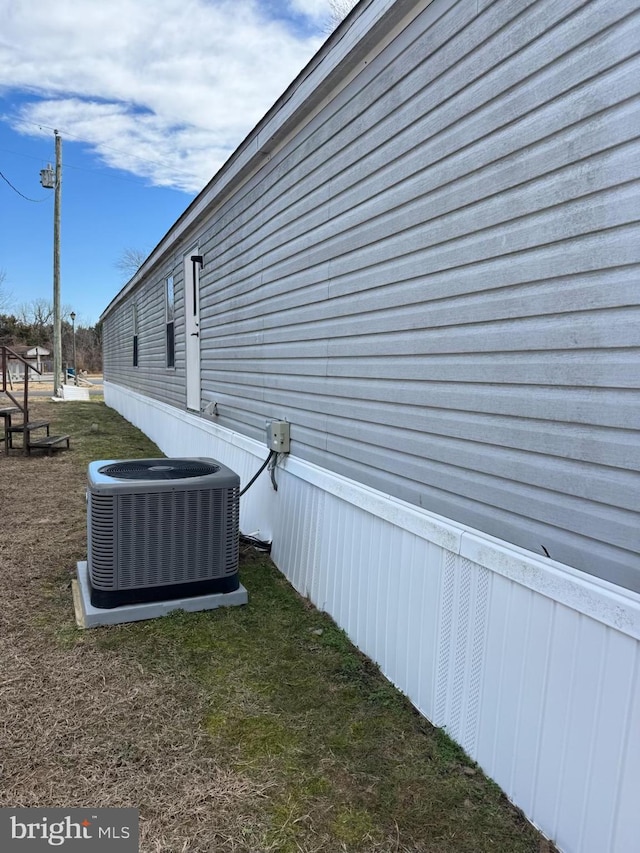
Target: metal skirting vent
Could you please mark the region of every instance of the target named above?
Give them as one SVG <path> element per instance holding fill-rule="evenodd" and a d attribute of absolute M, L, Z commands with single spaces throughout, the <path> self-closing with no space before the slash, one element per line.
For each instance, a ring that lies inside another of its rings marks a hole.
<path fill-rule="evenodd" d="M 435 722 L 442 727 L 469 752 L 473 753 L 477 736 L 478 717 L 483 675 L 489 599 L 490 574 L 488 570 L 447 551 L 444 561 L 440 605 L 440 619 L 437 658 L 435 708 Z"/>
<path fill-rule="evenodd" d="M 92 589 L 119 591 L 146 590 L 227 580 L 237 575 L 239 554 L 239 476 L 214 460 L 197 459 L 177 460 L 160 459 L 95 462 L 89 466 L 88 487 L 88 569 Z"/>

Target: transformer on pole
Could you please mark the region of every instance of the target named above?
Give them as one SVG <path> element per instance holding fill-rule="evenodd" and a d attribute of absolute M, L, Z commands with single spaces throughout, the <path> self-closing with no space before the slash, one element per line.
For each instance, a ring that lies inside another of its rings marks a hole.
<path fill-rule="evenodd" d="M 54 171 L 50 163 L 48 166 L 40 171 L 40 181 L 41 185 L 45 188 L 53 189 L 55 185 Z"/>

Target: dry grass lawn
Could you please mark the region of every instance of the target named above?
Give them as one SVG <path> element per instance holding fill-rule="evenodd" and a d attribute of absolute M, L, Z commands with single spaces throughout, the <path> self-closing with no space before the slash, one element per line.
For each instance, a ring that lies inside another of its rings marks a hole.
<path fill-rule="evenodd" d="M 55 404 L 45 401 L 34 403 L 31 417 L 59 421 L 53 432 L 71 432 L 72 450 L 50 457 L 0 456 L 0 507 L 2 523 L 0 590 L 0 806 L 133 806 L 140 809 L 142 853 L 227 853 L 376 851 L 430 853 L 540 853 L 551 849 L 502 795 L 444 735 L 425 722 L 327 618 L 295 594 L 265 556 L 244 552 L 241 576 L 250 593 L 249 607 L 197 614 L 179 613 L 151 622 L 81 632 L 74 624 L 70 584 L 77 561 L 86 557 L 85 508 L 86 465 L 91 459 L 140 457 L 159 454 L 151 442 L 99 402 Z"/>

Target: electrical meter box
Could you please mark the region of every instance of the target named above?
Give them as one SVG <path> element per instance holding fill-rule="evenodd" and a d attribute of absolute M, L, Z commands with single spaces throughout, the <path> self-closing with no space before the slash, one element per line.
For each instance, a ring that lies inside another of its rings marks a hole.
<path fill-rule="evenodd" d="M 268 420 L 266 423 L 266 444 L 270 450 L 280 453 L 288 453 L 290 450 L 290 426 L 289 422 L 281 420 Z"/>

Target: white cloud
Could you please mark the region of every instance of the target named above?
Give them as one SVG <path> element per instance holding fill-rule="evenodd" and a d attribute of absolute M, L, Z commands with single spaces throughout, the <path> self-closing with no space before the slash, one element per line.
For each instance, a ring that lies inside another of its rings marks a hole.
<path fill-rule="evenodd" d="M 293 11 L 318 21 L 326 21 L 329 16 L 330 4 L 330 0 L 289 0 L 289 4 Z"/>
<path fill-rule="evenodd" d="M 57 128 L 90 144 L 107 164 L 146 177 L 154 184 L 177 187 L 193 193 L 200 189 L 299 72 L 322 42 L 323 35 L 301 35 L 286 17 L 269 17 L 274 4 L 250 0 L 155 0 L 153 5 L 135 0 L 111 0 L 107 3 L 65 0 L 45 5 L 41 0 L 0 0 L 0 92 L 10 99 L 13 94 L 29 93 L 29 100 L 6 118 L 23 133 L 38 134 L 38 124 Z M 328 8 L 329 0 L 290 0 L 280 3 L 277 11 L 285 16 L 288 8 L 315 20 Z"/>
<path fill-rule="evenodd" d="M 26 134 L 50 136 L 49 128 L 54 126 L 64 128 L 68 139 L 84 141 L 92 147 L 106 165 L 147 178 L 155 185 L 177 188 L 189 193 L 198 192 L 230 155 L 232 147 L 216 141 L 216 133 L 193 125 L 177 126 L 156 114 L 148 113 L 141 114 L 124 104 L 112 104 L 72 98 L 54 100 L 44 100 L 22 108 L 15 123 L 15 128 Z"/>

